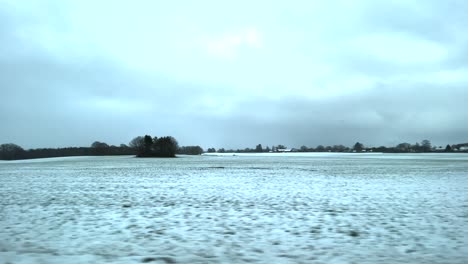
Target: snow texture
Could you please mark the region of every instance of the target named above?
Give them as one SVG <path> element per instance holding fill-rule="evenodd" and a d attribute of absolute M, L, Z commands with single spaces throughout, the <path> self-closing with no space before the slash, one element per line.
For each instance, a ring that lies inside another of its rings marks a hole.
<path fill-rule="evenodd" d="M 176 159 L 139 159 L 131 157 L 77 157 L 5 162 L 0 162 L 0 263 L 461 263 L 468 263 L 468 155 L 460 154 L 401 155 L 385 154 L 304 154 L 286 154 L 181 156 Z"/>

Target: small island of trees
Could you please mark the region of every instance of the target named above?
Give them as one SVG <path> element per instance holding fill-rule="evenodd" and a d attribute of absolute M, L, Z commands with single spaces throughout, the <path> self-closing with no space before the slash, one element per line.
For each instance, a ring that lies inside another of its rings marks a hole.
<path fill-rule="evenodd" d="M 176 139 L 170 136 L 162 137 L 158 138 L 156 137 L 152 138 L 150 135 L 139 136 L 130 141 L 130 147 L 136 150 L 137 154 L 137 157 L 175 157 L 178 149 L 178 143 Z"/>

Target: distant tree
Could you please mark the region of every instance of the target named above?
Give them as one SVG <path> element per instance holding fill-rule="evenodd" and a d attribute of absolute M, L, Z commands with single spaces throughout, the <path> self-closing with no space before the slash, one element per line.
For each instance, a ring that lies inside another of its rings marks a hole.
<path fill-rule="evenodd" d="M 0 145 L 0 160 L 13 160 L 26 158 L 26 154 L 25 150 L 21 147 L 17 145 L 12 143 L 7 143 L 9 144 L 4 144 Z"/>
<path fill-rule="evenodd" d="M 362 152 L 364 148 L 364 145 L 362 143 L 358 142 L 356 142 L 353 148 L 354 151 L 358 152 Z"/>
<path fill-rule="evenodd" d="M 175 138 L 174 138 L 170 136 L 165 136 L 167 137 L 162 137 L 157 139 L 157 141 L 153 143 L 153 151 L 150 156 L 163 157 L 175 157 L 176 154 L 178 149 L 178 143 Z"/>
<path fill-rule="evenodd" d="M 145 149 L 145 142 L 143 137 L 141 136 L 137 136 L 139 137 L 136 137 L 129 142 L 129 147 L 133 149 L 138 153 L 143 153 Z"/>
<path fill-rule="evenodd" d="M 261 144 L 258 144 L 255 149 L 255 152 L 263 152 L 263 148 Z"/>
<path fill-rule="evenodd" d="M 430 141 L 426 139 L 425 141 L 424 139 L 421 143 L 422 151 L 426 152 L 430 152 L 432 148 L 432 145 Z"/>
<path fill-rule="evenodd" d="M 335 145 L 332 147 L 332 151 L 335 152 L 342 152 L 346 151 L 346 147 L 343 145 Z"/>
<path fill-rule="evenodd" d="M 316 151 L 319 152 L 324 152 L 325 151 L 325 147 L 323 145 L 319 145 L 316 147 Z"/>
<path fill-rule="evenodd" d="M 109 145 L 103 142 L 96 141 L 91 144 L 92 151 L 91 151 L 93 155 L 104 155 L 109 154 Z"/>
<path fill-rule="evenodd" d="M 300 151 L 303 152 L 307 152 L 308 151 L 308 147 L 304 145 L 300 147 Z"/>
<path fill-rule="evenodd" d="M 409 152 L 413 149 L 412 148 L 411 144 L 407 143 L 401 143 L 396 146 L 397 153 L 398 152 Z"/>
<path fill-rule="evenodd" d="M 381 147 L 374 148 L 373 151 L 376 152 L 388 152 L 388 148 L 384 146 L 379 146 Z"/>
<path fill-rule="evenodd" d="M 220 153 L 225 153 L 226 152 L 224 148 L 220 148 L 220 150 L 219 148 L 217 152 Z"/>
<path fill-rule="evenodd" d="M 286 149 L 287 147 L 283 145 L 281 145 L 281 144 L 277 146 L 276 149 Z"/>
<path fill-rule="evenodd" d="M 447 145 L 445 149 L 446 152 L 451 152 L 452 150 L 451 146 L 449 145 Z"/>
<path fill-rule="evenodd" d="M 214 148 L 208 148 L 207 152 L 210 153 L 215 153 L 216 151 L 216 149 Z"/>
<path fill-rule="evenodd" d="M 144 138 L 144 151 L 143 156 L 151 156 L 151 154 L 153 150 L 153 144 L 157 139 L 157 137 L 155 141 L 153 141 L 153 138 L 149 135 L 145 135 Z"/>
<path fill-rule="evenodd" d="M 103 142 L 96 141 L 91 144 L 91 148 L 108 148 L 109 146 L 109 145 Z"/>
<path fill-rule="evenodd" d="M 423 152 L 423 148 L 421 146 L 417 141 L 415 144 L 411 146 L 411 149 L 415 152 Z"/>
<path fill-rule="evenodd" d="M 203 149 L 199 146 L 182 146 L 184 147 L 180 147 L 177 152 L 178 154 L 191 155 L 199 155 L 203 153 Z"/>
<path fill-rule="evenodd" d="M 265 149 L 265 152 L 270 152 L 271 151 L 270 147 L 267 146 Z"/>

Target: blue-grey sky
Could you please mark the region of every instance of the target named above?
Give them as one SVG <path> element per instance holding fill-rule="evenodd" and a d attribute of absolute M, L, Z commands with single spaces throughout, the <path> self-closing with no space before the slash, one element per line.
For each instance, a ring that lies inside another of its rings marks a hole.
<path fill-rule="evenodd" d="M 159 1 L 23 0 L 0 0 L 0 143 L 13 142 L 26 148 L 72 146 L 87 146 L 96 140 L 113 144 L 128 143 L 134 136 L 146 134 L 157 136 L 172 135 L 183 145 L 236 148 L 283 144 L 291 147 L 342 144 L 350 146 L 358 140 L 368 146 L 386 145 L 430 139 L 436 144 L 468 142 L 468 32 L 468 2 L 464 0 L 384 0 L 224 1 Z"/>

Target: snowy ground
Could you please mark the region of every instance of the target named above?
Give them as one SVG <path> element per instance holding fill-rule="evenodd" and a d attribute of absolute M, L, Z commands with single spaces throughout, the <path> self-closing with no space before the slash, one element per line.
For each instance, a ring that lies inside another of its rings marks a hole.
<path fill-rule="evenodd" d="M 183 157 L 176 159 L 138 159 L 130 157 L 86 157 L 60 158 L 10 162 L 0 162 L 0 263 L 298 263 L 468 263 L 468 155 L 458 154 L 403 155 L 363 154 L 298 154 L 236 155 Z"/>

